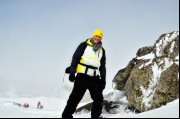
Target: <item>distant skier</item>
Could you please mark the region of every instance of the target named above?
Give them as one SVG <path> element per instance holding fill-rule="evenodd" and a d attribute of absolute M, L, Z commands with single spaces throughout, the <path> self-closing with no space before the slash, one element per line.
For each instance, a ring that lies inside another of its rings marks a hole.
<path fill-rule="evenodd" d="M 37 109 L 39 109 L 41 104 L 40 100 L 37 104 Z"/>
<path fill-rule="evenodd" d="M 40 101 L 39 101 L 37 105 L 37 109 L 43 109 L 43 106 Z"/>
<path fill-rule="evenodd" d="M 77 107 L 77 106 L 81 100 L 87 89 L 90 91 L 91 96 L 93 100 L 93 106 L 91 112 L 91 118 L 99 118 L 102 112 L 103 92 L 104 88 L 105 90 L 106 78 L 106 60 L 105 51 L 103 47 L 102 46 L 102 41 L 101 43 L 103 36 L 102 31 L 98 29 L 96 29 L 93 34 L 92 36 L 93 37 L 88 39 L 84 42 L 79 45 L 73 56 L 72 61 L 70 68 L 70 74 L 69 79 L 72 83 L 73 82 L 75 81 L 73 90 L 70 96 L 66 106 L 62 114 L 62 118 L 73 118 L 73 116 L 72 116 L 75 111 Z M 76 76 L 74 75 L 77 74 Z"/>
<path fill-rule="evenodd" d="M 28 103 L 24 103 L 22 106 L 22 107 L 27 108 L 29 107 L 29 104 Z"/>

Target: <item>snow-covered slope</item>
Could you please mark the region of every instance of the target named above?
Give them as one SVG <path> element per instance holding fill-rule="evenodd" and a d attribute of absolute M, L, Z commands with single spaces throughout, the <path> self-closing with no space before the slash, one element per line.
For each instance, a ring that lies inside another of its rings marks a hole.
<path fill-rule="evenodd" d="M 146 112 L 145 112 L 138 114 L 117 114 L 110 117 L 113 118 L 179 118 L 179 99 L 176 100 L 170 103 L 165 106 L 163 106 L 160 108 L 156 109 Z"/>
<path fill-rule="evenodd" d="M 65 106 L 66 102 L 66 100 L 51 98 L 39 97 L 41 98 L 0 98 L 0 118 L 45 118 L 61 118 L 61 114 Z M 168 118 L 166 117 L 173 118 L 178 118 L 179 116 L 179 99 L 176 100 L 170 103 L 165 106 L 163 106 L 160 108 L 146 112 L 138 114 L 136 114 L 132 112 L 127 112 L 122 110 L 117 114 L 109 114 L 105 112 L 102 113 L 102 117 L 103 116 L 107 118 L 142 118 L 149 117 L 156 118 L 154 117 L 161 118 Z M 76 114 L 73 116 L 76 118 L 90 118 L 90 113 L 88 113 L 82 112 L 84 113 Z M 13 102 L 22 104 L 26 102 L 27 103 L 29 103 L 30 107 L 28 108 L 23 108 L 13 104 L 15 103 Z M 44 107 L 44 108 L 40 110 L 35 107 L 37 107 L 37 103 L 39 100 L 41 101 Z M 115 100 L 117 99 L 117 95 L 115 95 L 109 100 Z M 124 97 L 121 97 L 121 99 L 125 101 Z"/>

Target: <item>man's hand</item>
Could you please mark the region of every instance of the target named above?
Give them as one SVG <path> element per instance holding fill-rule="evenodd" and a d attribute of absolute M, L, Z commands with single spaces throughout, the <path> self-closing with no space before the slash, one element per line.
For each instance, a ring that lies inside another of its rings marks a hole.
<path fill-rule="evenodd" d="M 67 67 L 65 71 L 65 73 L 70 74 L 70 67 Z"/>
<path fill-rule="evenodd" d="M 74 82 L 76 78 L 75 75 L 71 74 L 70 73 L 69 78 L 70 82 Z"/>

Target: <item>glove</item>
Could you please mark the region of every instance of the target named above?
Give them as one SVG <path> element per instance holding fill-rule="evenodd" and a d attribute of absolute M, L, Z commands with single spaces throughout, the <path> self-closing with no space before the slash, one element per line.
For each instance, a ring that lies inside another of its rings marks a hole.
<path fill-rule="evenodd" d="M 70 82 L 74 82 L 76 78 L 75 75 L 71 74 L 70 73 L 69 78 Z"/>
<path fill-rule="evenodd" d="M 65 73 L 70 74 L 70 67 L 67 67 L 65 71 Z"/>

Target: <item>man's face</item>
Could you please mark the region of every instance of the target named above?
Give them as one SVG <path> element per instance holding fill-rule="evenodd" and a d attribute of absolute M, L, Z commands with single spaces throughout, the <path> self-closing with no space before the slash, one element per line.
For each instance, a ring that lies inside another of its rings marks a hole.
<path fill-rule="evenodd" d="M 92 38 L 95 44 L 99 43 L 102 39 L 100 36 L 97 35 Z"/>

